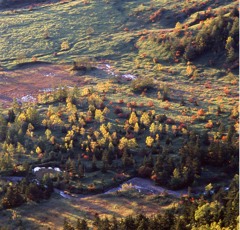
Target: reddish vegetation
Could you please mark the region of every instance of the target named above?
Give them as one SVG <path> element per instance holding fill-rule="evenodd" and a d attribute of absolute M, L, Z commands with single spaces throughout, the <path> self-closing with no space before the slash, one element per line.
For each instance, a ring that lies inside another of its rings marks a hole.
<path fill-rule="evenodd" d="M 124 103 L 124 100 L 123 99 L 119 99 L 119 102 L 117 103 L 122 104 Z"/>
<path fill-rule="evenodd" d="M 69 77 L 69 66 L 51 65 L 36 65 L 28 68 L 24 68 L 16 70 L 10 71 L 0 71 L 0 103 L 3 103 L 5 106 L 15 98 L 21 98 L 27 95 L 35 96 L 42 90 L 49 88 L 53 88 L 57 87 L 61 85 L 66 86 L 72 86 L 76 85 L 79 86 L 84 85 L 84 78 L 80 78 L 76 76 Z"/>
<path fill-rule="evenodd" d="M 166 123 L 167 124 L 175 124 L 175 121 L 171 118 L 167 118 Z"/>
<path fill-rule="evenodd" d="M 203 109 L 199 109 L 197 113 L 198 116 L 204 116 L 205 114 L 205 113 Z"/>
<path fill-rule="evenodd" d="M 151 100 L 147 102 L 148 107 L 153 107 L 154 105 L 153 100 L 152 102 Z"/>

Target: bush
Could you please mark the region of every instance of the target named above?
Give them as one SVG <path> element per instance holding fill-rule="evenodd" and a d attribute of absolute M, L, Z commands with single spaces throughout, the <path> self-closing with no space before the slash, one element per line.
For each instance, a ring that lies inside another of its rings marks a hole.
<path fill-rule="evenodd" d="M 149 89 L 154 88 L 154 82 L 152 77 L 140 77 L 136 79 L 132 81 L 132 82 L 131 86 L 133 91 L 141 91 L 145 89 Z"/>
<path fill-rule="evenodd" d="M 86 57 L 79 57 L 74 60 L 72 70 L 84 70 L 84 71 L 93 69 L 96 62 L 94 58 Z"/>

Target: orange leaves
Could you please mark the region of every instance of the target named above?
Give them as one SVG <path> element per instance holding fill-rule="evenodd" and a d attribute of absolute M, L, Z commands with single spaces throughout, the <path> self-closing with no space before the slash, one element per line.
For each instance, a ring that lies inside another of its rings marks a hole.
<path fill-rule="evenodd" d="M 237 79 L 235 79 L 231 81 L 232 86 L 233 85 L 237 85 L 238 81 L 237 83 Z"/>
<path fill-rule="evenodd" d="M 154 12 L 154 13 L 150 15 L 150 18 L 149 16 L 150 21 L 154 22 L 159 19 L 163 10 L 164 9 L 160 9 Z"/>
<path fill-rule="evenodd" d="M 159 62 L 158 58 L 153 58 L 153 61 L 155 64 Z"/>
<path fill-rule="evenodd" d="M 36 62 L 37 61 L 37 57 L 33 56 L 32 58 L 32 62 Z"/>
<path fill-rule="evenodd" d="M 212 88 L 210 82 L 208 81 L 204 84 L 205 88 L 211 89 Z"/>
<path fill-rule="evenodd" d="M 139 41 L 143 41 L 146 40 L 146 36 L 141 36 L 139 39 Z"/>
<path fill-rule="evenodd" d="M 140 55 L 141 58 L 146 58 L 147 56 L 147 54 L 145 53 L 143 53 L 141 54 Z"/>
<path fill-rule="evenodd" d="M 227 142 L 227 136 L 225 135 L 223 136 L 222 136 L 221 140 L 225 142 L 226 140 Z"/>
<path fill-rule="evenodd" d="M 163 108 L 166 110 L 169 110 L 170 106 L 171 108 L 171 103 L 167 100 L 166 99 L 165 104 Z"/>
<path fill-rule="evenodd" d="M 127 105 L 128 108 L 133 108 L 137 107 L 137 102 L 135 101 L 131 101 L 133 102 L 128 102 Z"/>
<path fill-rule="evenodd" d="M 208 122 L 209 123 L 205 124 L 205 128 L 209 128 L 209 129 L 213 128 L 213 124 L 212 120 L 208 120 Z"/>
<path fill-rule="evenodd" d="M 167 124 L 175 124 L 175 121 L 171 118 L 167 118 L 166 123 Z"/>
<path fill-rule="evenodd" d="M 147 106 L 149 107 L 153 107 L 154 106 L 154 102 L 150 100 L 150 101 L 147 102 Z"/>
<path fill-rule="evenodd" d="M 197 113 L 198 116 L 204 116 L 205 114 L 205 112 L 202 108 L 198 110 Z"/>
<path fill-rule="evenodd" d="M 123 99 L 119 99 L 118 103 L 120 104 L 124 104 L 124 100 Z"/>
<path fill-rule="evenodd" d="M 229 95 L 230 93 L 230 91 L 228 87 L 224 87 L 223 90 L 226 95 Z"/>

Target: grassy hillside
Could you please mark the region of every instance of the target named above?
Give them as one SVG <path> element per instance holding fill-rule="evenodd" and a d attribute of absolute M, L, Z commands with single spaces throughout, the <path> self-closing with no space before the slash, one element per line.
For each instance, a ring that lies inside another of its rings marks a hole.
<path fill-rule="evenodd" d="M 197 12 L 206 10 L 210 7 L 217 9 L 223 5 L 226 9 L 232 7 L 235 3 L 231 1 L 223 1 L 219 2 L 211 1 L 203 1 L 193 2 L 188 4 L 183 1 L 179 1 L 175 3 L 170 3 L 166 1 L 106 1 L 90 1 L 65 1 L 52 4 L 45 4 L 38 6 L 31 5 L 21 8 L 13 10 L 0 10 L 0 28 L 2 32 L 0 43 L 1 54 L 0 58 L 2 67 L 12 67 L 16 62 L 30 60 L 35 57 L 39 60 L 53 62 L 71 62 L 75 58 L 82 55 L 86 55 L 100 58 L 115 60 L 125 66 L 136 57 L 137 51 L 134 45 L 138 37 L 142 34 L 163 29 L 174 28 L 177 22 L 184 23 L 188 22 Z M 65 47 L 60 45 L 65 41 Z"/>
<path fill-rule="evenodd" d="M 96 194 L 118 185 L 129 178 L 137 176 L 147 178 L 156 184 L 173 190 L 189 188 L 189 197 L 170 211 L 178 221 L 180 228 L 186 230 L 217 223 L 222 227 L 236 227 L 236 214 L 231 211 L 236 209 L 236 183 L 234 182 L 231 191 L 225 190 L 231 178 L 238 172 L 239 152 L 239 80 L 238 76 L 239 56 L 239 16 L 237 1 L 227 0 L 174 1 L 160 0 L 145 1 L 119 0 L 74 0 L 70 1 L 30 2 L 23 1 L 0 9 L 0 100 L 5 103 L 0 115 L 0 176 L 25 176 L 21 183 L 14 184 L 1 180 L 0 194 L 1 226 L 7 218 L 13 220 L 13 229 L 22 225 L 29 229 L 40 225 L 40 221 L 46 221 L 45 227 L 53 227 L 56 222 L 59 229 L 65 216 L 73 222 L 78 216 L 88 219 L 91 226 L 94 218 L 94 212 L 98 210 L 101 217 L 115 214 L 119 218 L 138 213 L 142 210 L 147 213 L 162 212 L 178 198 L 162 196 L 147 196 L 140 194 L 131 195 L 128 191 L 122 194 L 95 196 L 81 200 L 82 204 L 71 201 L 62 200 L 55 194 L 51 196 L 54 188 L 70 193 L 87 194 Z M 210 205 L 214 210 L 221 203 L 220 213 L 205 221 L 199 216 L 200 222 L 195 222 L 194 212 L 199 213 L 202 207 Z M 45 167 L 58 167 L 62 172 L 47 169 L 35 173 L 31 170 L 36 166 Z M 58 207 L 62 210 L 61 217 L 57 216 Z M 196 194 L 205 190 L 206 194 L 202 196 Z M 186 216 L 191 208 L 191 218 Z M 211 191 L 219 192 L 215 197 Z M 25 98 L 31 98 L 32 102 L 28 102 Z M 127 205 L 125 212 L 120 212 Z"/>
<path fill-rule="evenodd" d="M 76 222 L 77 218 L 87 218 L 91 227 L 96 214 L 99 213 L 99 216 L 103 218 L 106 217 L 110 218 L 114 215 L 118 219 L 126 217 L 130 215 L 145 214 L 149 216 L 153 215 L 157 211 L 166 210 L 172 207 L 177 205 L 176 199 L 167 195 L 153 195 L 146 197 L 137 193 L 139 192 L 128 190 L 130 191 L 125 191 L 118 194 L 106 195 L 99 195 L 79 200 L 74 200 L 63 199 L 56 195 L 49 201 L 45 201 L 40 204 L 31 203 L 24 207 L 13 210 L 9 210 L 3 215 L 1 215 L 0 225 L 8 226 L 12 229 L 22 226 L 28 229 L 45 229 L 50 228 L 53 230 L 61 229 L 65 218 L 69 218 L 72 222 Z M 19 222 L 20 218 L 22 221 L 21 225 Z"/>

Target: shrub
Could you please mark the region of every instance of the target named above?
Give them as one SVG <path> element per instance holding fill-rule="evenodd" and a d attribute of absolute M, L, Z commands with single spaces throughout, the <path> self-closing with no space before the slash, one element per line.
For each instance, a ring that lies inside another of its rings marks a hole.
<path fill-rule="evenodd" d="M 79 57 L 75 59 L 73 63 L 73 66 L 71 70 L 84 70 L 84 71 L 93 69 L 95 64 L 95 60 L 94 58 L 86 57 Z"/>
<path fill-rule="evenodd" d="M 132 81 L 131 88 L 132 86 L 133 91 L 141 91 L 145 89 L 150 89 L 154 87 L 154 85 L 153 78 L 151 77 L 140 77 L 137 79 Z"/>
<path fill-rule="evenodd" d="M 121 109 L 118 105 L 114 110 L 114 114 L 118 114 L 123 113 L 122 107 Z"/>
<path fill-rule="evenodd" d="M 151 176 L 152 172 L 152 168 L 151 168 L 147 166 L 141 166 L 138 170 L 138 174 L 140 177 L 144 177 L 147 178 L 145 177 L 149 178 Z"/>
<path fill-rule="evenodd" d="M 63 41 L 61 44 L 61 50 L 64 51 L 69 49 L 70 47 L 69 42 L 67 41 Z"/>
<path fill-rule="evenodd" d="M 203 109 L 199 109 L 197 113 L 198 116 L 204 116 L 205 114 L 205 113 Z"/>
<path fill-rule="evenodd" d="M 153 107 L 154 106 L 154 102 L 151 100 L 147 102 L 147 106 L 149 107 Z"/>

